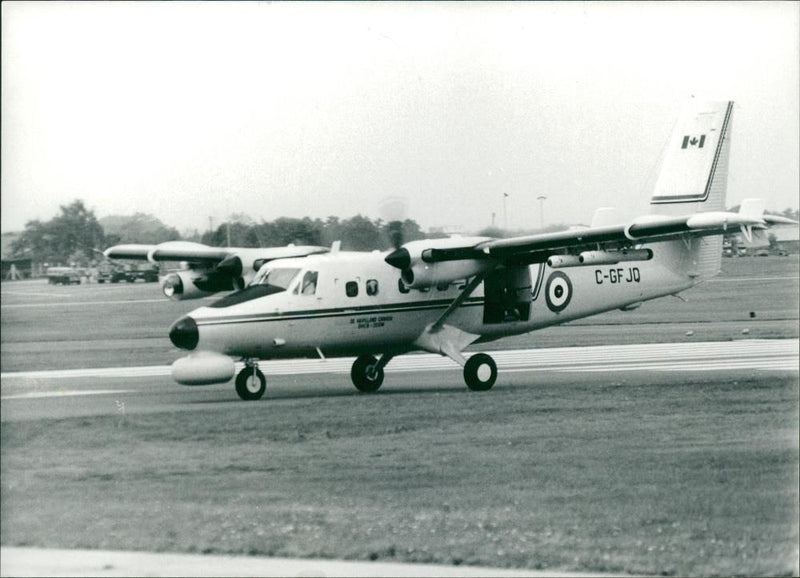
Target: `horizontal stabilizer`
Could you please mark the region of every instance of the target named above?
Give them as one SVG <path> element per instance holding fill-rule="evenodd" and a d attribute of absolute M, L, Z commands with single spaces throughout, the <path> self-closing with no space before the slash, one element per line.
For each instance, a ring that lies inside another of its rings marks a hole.
<path fill-rule="evenodd" d="M 746 218 L 761 220 L 764 213 L 764 201 L 761 199 L 744 199 L 740 206 L 739 215 Z"/>
<path fill-rule="evenodd" d="M 617 209 L 614 207 L 603 207 L 596 209 L 591 224 L 592 228 L 619 224 L 623 221 L 619 217 Z"/>

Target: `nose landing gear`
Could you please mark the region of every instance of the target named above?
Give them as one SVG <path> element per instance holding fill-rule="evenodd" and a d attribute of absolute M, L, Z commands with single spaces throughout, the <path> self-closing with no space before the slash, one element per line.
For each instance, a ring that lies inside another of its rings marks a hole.
<path fill-rule="evenodd" d="M 246 401 L 252 401 L 260 399 L 263 395 L 266 389 L 266 379 L 264 375 L 258 368 L 257 362 L 253 360 L 245 360 L 245 366 L 236 377 L 235 386 L 236 391 L 240 398 Z"/>
<path fill-rule="evenodd" d="M 389 354 L 383 354 L 379 360 L 370 355 L 360 355 L 354 362 L 351 369 L 351 379 L 356 388 L 360 391 L 366 393 L 371 393 L 377 391 L 382 384 L 384 377 L 384 368 L 389 361 L 394 356 Z"/>

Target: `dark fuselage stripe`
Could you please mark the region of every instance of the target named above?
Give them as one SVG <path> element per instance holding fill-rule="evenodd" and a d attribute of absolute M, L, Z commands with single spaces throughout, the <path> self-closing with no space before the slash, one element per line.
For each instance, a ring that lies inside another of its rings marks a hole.
<path fill-rule="evenodd" d="M 346 308 L 328 309 L 316 311 L 312 310 L 269 314 L 257 314 L 233 316 L 221 318 L 207 319 L 196 319 L 197 326 L 262 322 L 289 321 L 304 319 L 315 319 L 397 313 L 443 309 L 453 301 L 449 300 L 439 300 L 419 306 L 419 302 L 400 305 L 396 304 L 354 308 Z M 462 307 L 483 305 L 484 301 L 481 297 L 460 305 Z"/>

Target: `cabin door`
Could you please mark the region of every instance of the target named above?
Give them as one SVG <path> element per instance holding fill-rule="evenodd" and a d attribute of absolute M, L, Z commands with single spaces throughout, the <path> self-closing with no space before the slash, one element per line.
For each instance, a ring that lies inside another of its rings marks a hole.
<path fill-rule="evenodd" d="M 493 324 L 529 321 L 531 308 L 532 286 L 529 266 L 520 267 L 500 267 L 487 276 L 484 282 L 484 324 Z"/>

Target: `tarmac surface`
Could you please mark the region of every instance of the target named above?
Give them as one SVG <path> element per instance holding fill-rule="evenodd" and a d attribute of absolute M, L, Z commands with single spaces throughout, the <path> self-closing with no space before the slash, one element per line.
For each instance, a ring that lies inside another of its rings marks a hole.
<path fill-rule="evenodd" d="M 405 577 L 426 576 L 449 577 L 522 577 L 603 576 L 603 574 L 585 573 L 571 573 L 500 569 L 470 566 L 449 566 L 426 564 L 409 564 L 378 562 L 361 562 L 315 559 L 276 558 L 110 551 L 38 549 L 34 548 L 3 548 L 0 576 L 184 576 L 343 577 Z"/>
<path fill-rule="evenodd" d="M 137 412 L 148 413 L 180 409 L 208 409 L 210 402 L 239 401 L 231 384 L 195 387 L 178 385 L 170 380 L 170 366 L 145 366 L 0 373 L 0 417 L 2 421 L 23 419 L 31 420 Z M 504 377 L 528 383 L 545 373 L 567 375 L 573 380 L 590 380 L 592 374 L 640 371 L 657 372 L 734 371 L 738 370 L 793 371 L 800 367 L 800 352 L 798 339 L 743 341 L 604 346 L 496 351 L 491 353 L 498 364 L 499 382 L 494 389 L 501 389 Z M 267 391 L 260 404 L 273 399 L 359 395 L 348 381 L 352 357 L 326 360 L 267 361 L 259 364 L 268 379 Z M 379 394 L 392 391 L 392 376 L 399 375 L 421 392 L 434 387 L 464 388 L 460 367 L 449 359 L 429 354 L 398 356 L 386 369 L 387 378 Z M 297 379 L 302 376 L 326 376 L 324 383 L 314 379 Z"/>

